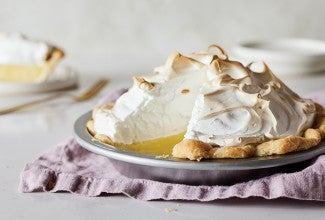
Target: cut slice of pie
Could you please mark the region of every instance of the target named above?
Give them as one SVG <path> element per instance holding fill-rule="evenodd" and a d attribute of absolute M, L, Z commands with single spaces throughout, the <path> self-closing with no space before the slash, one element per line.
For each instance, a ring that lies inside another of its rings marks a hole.
<path fill-rule="evenodd" d="M 58 63 L 64 56 L 64 52 L 60 49 L 50 44 L 43 42 L 39 41 L 31 40 L 20 34 L 14 33 L 0 33 L 0 81 L 17 82 L 27 83 L 34 82 L 41 82 L 47 79 L 54 69 Z"/>
<path fill-rule="evenodd" d="M 325 126 L 324 109 L 310 100 L 301 98 L 286 86 L 282 81 L 278 79 L 263 62 L 263 71 L 252 71 L 257 68 L 251 64 L 246 67 L 238 62 L 219 57 L 213 60 L 208 70 L 210 78 L 202 87 L 194 106 L 190 122 L 186 132 L 184 140 L 174 146 L 172 156 L 179 158 L 186 158 L 192 160 L 200 160 L 204 158 L 243 158 L 255 156 L 264 156 L 276 154 L 285 154 L 290 152 L 308 149 L 318 145 L 325 136 Z"/>
<path fill-rule="evenodd" d="M 165 65 L 155 68 L 151 75 L 134 77 L 134 83 L 127 93 L 123 94 L 114 104 L 99 107 L 94 109 L 93 114 L 93 120 L 89 121 L 87 127 L 97 140 L 126 149 L 142 152 L 157 154 L 162 154 L 171 153 L 172 147 L 177 143 L 182 140 L 189 121 L 196 97 L 203 82 L 207 81 L 207 67 L 215 57 L 214 53 L 204 52 L 184 56 L 178 53 L 172 54 L 167 60 Z"/>

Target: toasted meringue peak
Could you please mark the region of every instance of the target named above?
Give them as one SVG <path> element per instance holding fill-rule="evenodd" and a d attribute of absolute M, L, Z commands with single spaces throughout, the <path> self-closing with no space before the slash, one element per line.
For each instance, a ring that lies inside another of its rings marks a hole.
<path fill-rule="evenodd" d="M 216 55 L 208 52 L 201 53 L 194 53 L 187 56 L 184 56 L 179 53 L 173 53 L 168 58 L 165 65 L 155 68 L 152 74 L 142 76 L 134 77 L 134 85 L 123 95 L 119 98 L 111 109 L 101 108 L 93 113 L 95 133 L 108 136 L 115 143 L 129 144 L 170 136 L 179 134 L 185 132 L 191 115 L 195 100 L 203 83 L 207 81 L 207 74 L 208 66 Z"/>
<path fill-rule="evenodd" d="M 171 72 L 178 73 L 185 68 L 191 68 L 192 65 L 198 65 L 197 61 L 188 57 L 186 57 L 177 52 L 171 55 L 170 55 L 166 62 L 165 67 L 170 69 L 174 71 Z"/>
<path fill-rule="evenodd" d="M 235 146 L 261 142 L 267 139 L 274 139 L 284 137 L 291 135 L 300 135 L 303 131 L 312 126 L 316 112 L 315 105 L 311 100 L 303 99 L 291 90 L 280 80 L 274 75 L 265 63 L 262 64 L 263 70 L 259 72 L 254 72 L 252 67 L 254 63 L 246 67 L 240 63 L 235 61 L 231 61 L 224 57 L 226 59 L 216 59 L 212 61 L 208 71 L 209 80 L 201 89 L 201 91 L 196 100 L 192 115 L 185 137 L 187 139 L 198 140 L 212 145 L 225 146 Z"/>
<path fill-rule="evenodd" d="M 150 91 L 149 90 L 153 89 L 155 84 L 153 83 L 151 83 L 145 80 L 144 78 L 140 77 L 133 77 L 134 81 L 134 84 L 138 86 L 141 90 L 142 89 L 146 91 Z"/>
<path fill-rule="evenodd" d="M 208 48 L 208 52 L 213 53 L 220 59 L 222 60 L 226 60 L 228 59 L 228 55 L 225 52 L 220 46 L 216 45 L 210 45 Z M 216 52 L 213 52 L 214 51 Z"/>
<path fill-rule="evenodd" d="M 195 60 L 196 60 L 207 65 L 209 65 L 212 61 L 217 60 L 226 60 L 228 57 L 228 55 L 224 52 L 222 48 L 216 45 L 212 45 L 210 46 L 209 46 L 207 51 L 204 51 L 196 53 L 189 54 L 188 56 Z"/>

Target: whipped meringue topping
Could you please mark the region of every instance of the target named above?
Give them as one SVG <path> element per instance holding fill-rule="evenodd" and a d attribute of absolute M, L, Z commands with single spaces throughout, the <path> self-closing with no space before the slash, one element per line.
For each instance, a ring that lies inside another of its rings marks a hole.
<path fill-rule="evenodd" d="M 185 139 L 192 139 L 219 146 L 235 146 L 261 142 L 268 139 L 274 139 L 292 135 L 300 135 L 303 131 L 312 126 L 316 112 L 314 103 L 310 100 L 301 98 L 287 87 L 284 83 L 274 76 L 270 69 L 264 64 L 264 70 L 260 72 L 255 72 L 251 70 L 250 66 L 244 67 L 241 63 L 225 59 L 215 59 L 209 67 L 208 73 L 209 81 L 204 84 L 196 100 L 192 115 L 187 131 L 185 135 Z"/>
<path fill-rule="evenodd" d="M 52 47 L 43 42 L 31 40 L 27 38 L 21 34 L 17 33 L 0 33 L 0 64 L 10 64 L 14 65 L 17 64 L 22 65 L 20 64 L 29 65 L 39 65 L 43 63 L 46 59 L 48 54 Z"/>
<path fill-rule="evenodd" d="M 195 100 L 203 83 L 207 80 L 207 67 L 214 58 L 214 55 L 206 52 L 198 54 L 191 54 L 187 57 L 177 53 L 171 55 L 167 60 L 165 65 L 155 68 L 153 73 L 146 76 L 134 77 L 134 84 L 128 91 L 119 98 L 111 109 L 102 108 L 94 112 L 93 118 L 94 120 L 94 128 L 97 134 L 103 134 L 109 137 L 115 143 L 130 144 L 179 134 L 185 132 L 191 115 Z"/>

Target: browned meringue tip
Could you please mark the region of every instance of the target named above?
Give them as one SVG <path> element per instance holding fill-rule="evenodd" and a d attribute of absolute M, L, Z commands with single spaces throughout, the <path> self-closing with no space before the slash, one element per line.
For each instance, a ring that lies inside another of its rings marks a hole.
<path fill-rule="evenodd" d="M 274 81 L 278 81 L 278 79 L 274 74 L 267 64 L 263 61 L 260 61 L 256 62 L 252 62 L 247 65 L 247 69 L 253 73 L 263 74 L 265 79 L 270 82 Z M 260 65 L 260 67 L 258 68 L 254 67 L 254 65 Z M 281 84 L 283 83 L 280 83 L 280 86 L 286 86 Z M 294 96 L 298 96 L 297 94 L 293 94 Z M 260 68 L 262 69 L 259 69 Z"/>
<path fill-rule="evenodd" d="M 208 52 L 209 52 L 216 55 L 219 59 L 224 60 L 228 60 L 228 56 L 226 52 L 219 46 L 215 44 L 213 44 L 208 47 Z M 217 51 L 215 52 L 217 53 L 213 53 L 213 50 Z"/>
<path fill-rule="evenodd" d="M 137 76 L 134 76 L 133 78 L 135 85 L 136 85 L 141 89 L 145 91 L 149 91 L 154 88 L 155 84 L 153 83 L 151 83 L 145 80 L 145 78 Z"/>
<path fill-rule="evenodd" d="M 171 67 L 172 67 L 176 60 L 177 60 L 181 57 L 183 56 L 178 52 L 175 52 L 171 54 L 167 59 L 165 65 Z"/>
<path fill-rule="evenodd" d="M 257 73 L 264 73 L 269 72 L 267 73 L 272 73 L 272 72 L 268 65 L 263 61 L 255 61 L 257 62 L 252 62 L 247 65 L 246 67 L 251 71 Z"/>
<path fill-rule="evenodd" d="M 233 79 L 237 79 L 242 78 L 249 75 L 248 69 L 239 62 L 235 61 L 225 60 L 216 59 L 211 62 L 210 67 L 212 71 L 213 72 L 217 75 L 223 74 L 226 76 L 227 75 Z M 235 72 L 227 71 L 231 69 L 236 69 L 239 70 Z"/>
<path fill-rule="evenodd" d="M 193 66 L 198 68 L 202 67 L 202 64 L 196 60 L 190 57 L 185 56 L 179 53 L 180 52 L 175 52 L 169 56 L 165 64 L 165 65 L 173 70 L 177 73 L 180 70 L 189 66 Z"/>
<path fill-rule="evenodd" d="M 257 73 L 262 73 L 266 71 L 266 67 L 267 67 L 266 63 L 263 62 L 265 61 L 252 61 L 254 62 L 250 62 L 249 65 L 248 63 L 246 67 L 251 71 Z"/>

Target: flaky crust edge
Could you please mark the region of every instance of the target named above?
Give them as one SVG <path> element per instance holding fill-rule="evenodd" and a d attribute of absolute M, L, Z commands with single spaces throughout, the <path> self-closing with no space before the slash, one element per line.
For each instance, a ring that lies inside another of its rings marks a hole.
<path fill-rule="evenodd" d="M 292 152 L 306 150 L 316 146 L 325 138 L 325 110 L 320 104 L 315 103 L 317 114 L 313 127 L 306 130 L 302 136 L 298 136 L 294 135 L 274 140 L 267 141 L 257 144 L 251 144 L 243 146 L 225 147 L 215 147 L 203 142 L 197 140 L 185 139 L 174 146 L 172 153 L 173 157 L 194 160 L 223 158 L 230 158 L 234 159 L 239 158 L 245 158 L 257 156 L 257 157 L 286 154 Z"/>

